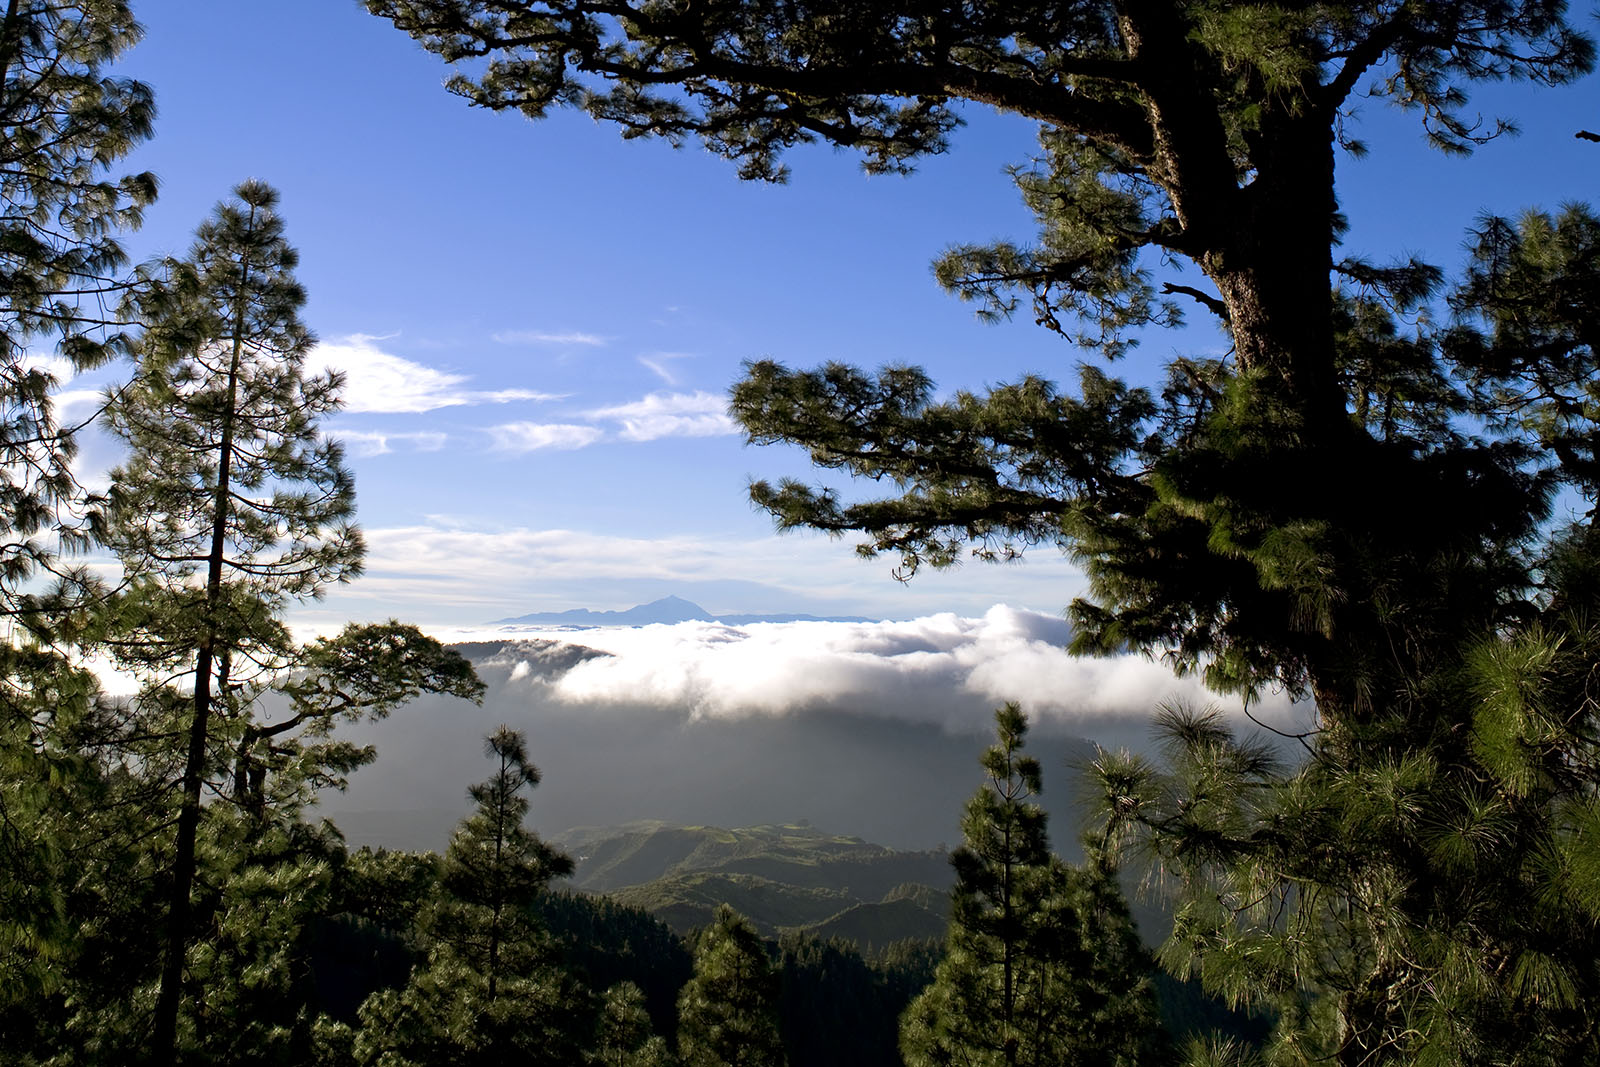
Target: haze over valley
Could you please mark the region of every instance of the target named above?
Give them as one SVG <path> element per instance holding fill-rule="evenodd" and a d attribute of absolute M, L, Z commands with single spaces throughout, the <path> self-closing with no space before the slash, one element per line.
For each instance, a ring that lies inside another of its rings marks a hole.
<path fill-rule="evenodd" d="M 470 656 L 489 689 L 483 704 L 426 696 L 382 721 L 342 728 L 343 737 L 377 746 L 378 762 L 354 774 L 348 793 L 324 795 L 322 806 L 353 842 L 438 849 L 469 806 L 464 788 L 483 776 L 482 737 L 502 722 L 524 732 L 543 781 L 532 797 L 531 824 L 547 833 L 647 819 L 727 827 L 809 820 L 820 828 L 906 849 L 958 842 L 961 806 L 981 779 L 975 758 L 992 740 L 994 707 L 1018 700 L 1035 720 L 1029 747 L 1046 765 L 1045 803 L 1057 816 L 1056 840 L 1068 846 L 1075 837 L 1070 766 L 1092 754 L 1093 746 L 1145 748 L 1157 705 L 1173 699 L 1230 708 L 1200 686 L 1140 657 L 1072 658 L 1064 650 L 1070 629 L 1058 618 L 999 605 L 977 619 L 947 613 L 900 621 L 719 622 L 690 602 L 681 601 L 651 610 L 700 617 L 638 626 L 549 627 L 503 624 L 437 633 Z M 1311 709 L 1278 698 L 1251 709 L 1256 718 L 1283 729 L 1304 728 Z M 1249 725 L 1237 703 L 1229 713 Z"/>

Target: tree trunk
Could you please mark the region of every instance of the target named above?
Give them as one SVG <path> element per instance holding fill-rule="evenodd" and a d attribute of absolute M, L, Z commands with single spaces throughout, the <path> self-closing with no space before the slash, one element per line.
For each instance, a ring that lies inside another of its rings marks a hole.
<path fill-rule="evenodd" d="M 177 826 L 173 875 L 169 899 L 167 942 L 153 1032 L 153 1051 L 158 1060 L 177 1063 L 177 1024 L 186 951 L 191 935 L 191 895 L 196 872 L 195 851 L 201 808 L 201 792 L 209 719 L 213 702 L 211 686 L 222 600 L 222 572 L 225 559 L 231 482 L 231 465 L 246 310 L 245 303 L 251 267 L 248 257 L 241 263 L 241 279 L 232 318 L 233 332 L 227 398 L 219 447 L 217 482 L 213 496 L 212 535 L 208 559 L 204 625 L 206 632 L 196 656 L 194 710 L 183 779 L 183 798 Z M 255 208 L 250 208 L 250 224 L 254 222 Z M 222 662 L 229 662 L 225 649 Z"/>
<path fill-rule="evenodd" d="M 176 1063 L 176 1032 L 184 966 L 191 922 L 191 893 L 196 871 L 195 852 L 201 805 L 202 773 L 206 750 L 211 697 L 209 684 L 213 660 L 212 648 L 208 642 L 200 648 L 197 658 L 194 713 L 190 726 L 184 774 L 182 781 L 182 798 L 177 825 L 172 880 L 169 893 L 166 942 L 153 1034 L 154 1062 Z"/>
<path fill-rule="evenodd" d="M 1338 379 L 1333 329 L 1332 248 L 1337 201 L 1334 194 L 1335 162 L 1332 132 L 1325 124 L 1297 115 L 1264 120 L 1256 152 L 1257 170 L 1252 180 L 1234 193 L 1213 224 L 1219 241 L 1201 257 L 1202 267 L 1217 286 L 1227 311 L 1239 369 L 1266 372 L 1282 391 L 1280 397 L 1301 420 L 1305 441 L 1341 443 L 1347 423 L 1345 400 Z"/>

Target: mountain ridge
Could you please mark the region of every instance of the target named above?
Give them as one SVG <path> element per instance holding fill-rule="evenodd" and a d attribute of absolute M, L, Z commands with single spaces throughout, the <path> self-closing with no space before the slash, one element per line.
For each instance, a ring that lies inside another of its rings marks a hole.
<path fill-rule="evenodd" d="M 596 611 L 584 608 L 570 609 L 560 612 L 539 612 L 496 620 L 490 625 L 550 625 L 583 628 L 614 626 L 626 627 L 699 621 L 736 625 L 789 622 L 841 622 L 860 623 L 882 621 L 864 616 L 819 616 L 802 613 L 740 613 L 713 615 L 697 604 L 675 595 L 669 596 L 619 611 Z"/>
<path fill-rule="evenodd" d="M 711 922 L 720 903 L 732 903 L 763 936 L 775 937 L 787 930 L 847 937 L 868 952 L 905 938 L 940 941 L 948 919 L 948 890 L 955 880 L 947 851 L 893 849 L 855 836 L 826 833 L 804 822 L 732 828 L 641 820 L 617 826 L 575 828 L 550 840 L 573 853 L 577 867 L 568 885 L 579 892 L 603 894 L 619 904 L 649 912 L 682 935 Z"/>

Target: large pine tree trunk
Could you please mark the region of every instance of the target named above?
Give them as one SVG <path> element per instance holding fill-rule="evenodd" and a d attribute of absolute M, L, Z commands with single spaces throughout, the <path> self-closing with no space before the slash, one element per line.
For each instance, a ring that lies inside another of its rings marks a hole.
<path fill-rule="evenodd" d="M 1368 452 L 1360 430 L 1348 416 L 1334 338 L 1333 245 L 1336 237 L 1335 146 L 1332 122 L 1309 102 L 1317 97 L 1315 84 L 1263 106 L 1258 128 L 1243 134 L 1250 170 L 1222 125 L 1216 103 L 1194 89 L 1213 80 L 1203 68 L 1210 61 L 1186 37 L 1182 21 L 1133 7 L 1120 24 L 1128 54 L 1147 71 L 1141 77 L 1151 138 L 1152 177 L 1166 189 L 1187 253 L 1198 262 L 1220 295 L 1237 369 L 1253 377 L 1261 407 L 1234 429 L 1244 438 L 1257 434 L 1258 457 L 1241 457 L 1252 473 L 1209 471 L 1197 498 L 1207 500 L 1216 490 L 1211 476 L 1225 475 L 1223 510 L 1253 509 L 1273 527 L 1333 520 L 1331 528 L 1357 528 L 1364 505 L 1358 469 Z M 1363 669 L 1355 665 L 1383 630 L 1362 588 L 1365 571 L 1351 553 L 1353 542 L 1330 544 L 1333 620 L 1325 632 L 1303 632 L 1303 647 L 1313 693 L 1324 716 L 1348 714 L 1359 705 Z M 1291 616 L 1279 624 L 1301 625 Z"/>
<path fill-rule="evenodd" d="M 1282 388 L 1280 397 L 1302 421 L 1307 441 L 1340 444 L 1348 420 L 1336 370 L 1331 277 L 1336 204 L 1332 133 L 1325 124 L 1287 116 L 1264 124 L 1255 156 L 1258 168 L 1252 180 L 1229 197 L 1210 224 L 1218 232 L 1215 246 L 1201 257 L 1202 266 L 1217 287 L 1226 307 L 1238 365 L 1242 371 L 1264 371 Z"/>

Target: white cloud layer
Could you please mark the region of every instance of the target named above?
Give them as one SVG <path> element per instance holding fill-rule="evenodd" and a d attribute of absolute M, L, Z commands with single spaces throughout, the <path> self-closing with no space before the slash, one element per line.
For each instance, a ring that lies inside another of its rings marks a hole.
<path fill-rule="evenodd" d="M 735 434 L 740 430 L 728 414 L 726 397 L 705 391 L 690 393 L 654 393 L 632 403 L 602 408 L 590 412 L 590 417 L 619 422 L 623 439 L 639 442 L 679 436 L 699 437 Z"/>
<path fill-rule="evenodd" d="M 575 450 L 594 443 L 604 436 L 603 431 L 597 427 L 574 424 L 547 424 L 528 422 L 515 422 L 487 428 L 493 440 L 493 446 L 497 451 L 520 454 L 542 449 Z"/>
<path fill-rule="evenodd" d="M 524 389 L 484 391 L 468 389 L 468 376 L 442 371 L 381 350 L 376 343 L 380 338 L 358 334 L 333 342 L 319 343 L 307 362 L 308 370 L 315 372 L 331 368 L 345 373 L 344 410 L 351 413 L 421 413 L 443 408 L 469 405 L 558 399 L 557 395 Z"/>
<path fill-rule="evenodd" d="M 64 427 L 75 427 L 93 418 L 106 403 L 106 391 L 102 389 L 80 389 L 62 390 L 52 396 L 56 425 Z"/>
<path fill-rule="evenodd" d="M 995 705 L 1015 699 L 1044 730 L 1104 737 L 1108 726 L 1143 732 L 1161 703 L 1177 699 L 1199 706 L 1214 703 L 1243 720 L 1239 702 L 1210 695 L 1195 678 L 1179 678 L 1162 665 L 1131 655 L 1100 659 L 1071 657 L 1063 647 L 1068 635 L 1064 622 L 1046 615 L 997 605 L 977 619 L 945 613 L 899 622 L 863 623 L 803 622 L 731 626 L 708 622 L 570 631 L 527 629 L 452 633 L 449 640 L 540 636 L 609 653 L 543 678 L 523 660 L 512 669 L 511 682 L 547 688 L 549 697 L 568 704 L 601 707 L 642 705 L 687 712 L 700 719 L 800 713 L 814 709 L 846 710 L 869 716 L 932 723 L 953 731 L 987 731 Z M 1252 709 L 1258 719 L 1281 726 L 1305 721 L 1310 711 L 1278 696 Z"/>

